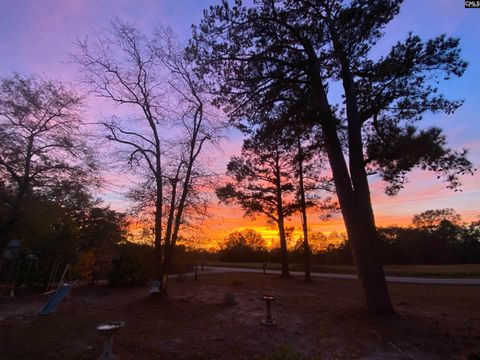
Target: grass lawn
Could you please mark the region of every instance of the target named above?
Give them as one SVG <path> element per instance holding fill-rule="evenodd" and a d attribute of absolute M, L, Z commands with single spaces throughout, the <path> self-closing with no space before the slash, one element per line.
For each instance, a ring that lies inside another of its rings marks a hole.
<path fill-rule="evenodd" d="M 112 320 L 124 320 L 126 324 L 115 338 L 114 351 L 122 360 L 135 359 L 270 359 L 450 359 L 480 353 L 480 287 L 395 284 L 388 284 L 398 316 L 391 318 L 380 318 L 367 314 L 362 304 L 358 282 L 328 279 L 320 279 L 308 284 L 297 277 L 286 280 L 274 275 L 238 273 L 232 274 L 205 275 L 201 273 L 198 281 L 188 279 L 171 281 L 169 298 L 162 299 L 149 297 L 145 287 L 129 288 L 111 288 L 104 286 L 76 288 L 71 299 L 63 303 L 56 314 L 42 317 L 36 314 L 46 300 L 39 295 L 0 299 L 0 356 L 1 360 L 18 359 L 95 359 L 101 354 L 101 338 L 95 333 L 95 325 Z M 264 294 L 274 294 L 273 314 L 279 324 L 271 329 L 260 324 L 265 315 L 265 305 L 260 298 Z M 226 305 L 223 300 L 226 293 L 233 293 L 238 301 L 236 305 Z"/>
<path fill-rule="evenodd" d="M 384 268 L 387 275 L 398 276 L 436 277 L 455 278 L 480 278 L 480 264 L 455 264 L 453 265 L 385 265 Z M 354 266 L 342 265 L 312 265 L 312 272 L 349 274 L 356 274 Z M 208 262 L 208 265 L 215 266 L 230 267 L 251 268 L 262 269 L 263 263 L 240 263 L 218 262 Z M 302 264 L 291 264 L 291 270 L 300 271 L 304 270 Z M 267 269 L 280 269 L 281 265 L 277 263 L 267 263 Z"/>

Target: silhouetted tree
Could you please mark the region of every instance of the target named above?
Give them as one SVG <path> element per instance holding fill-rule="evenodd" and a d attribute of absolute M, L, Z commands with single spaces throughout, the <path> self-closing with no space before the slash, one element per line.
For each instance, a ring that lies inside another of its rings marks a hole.
<path fill-rule="evenodd" d="M 329 196 L 322 198 L 321 192 L 329 194 L 335 191 L 330 178 L 321 174 L 324 169 L 325 156 L 319 149 L 319 145 L 314 135 L 302 130 L 298 124 L 289 127 L 289 142 L 295 155 L 293 158 L 293 165 L 295 169 L 295 176 L 297 180 L 296 189 L 303 234 L 303 246 L 304 260 L 305 280 L 311 281 L 311 258 L 312 250 L 309 244 L 309 235 L 307 209 L 312 208 L 324 219 L 328 218 L 337 207 L 337 205 Z"/>
<path fill-rule="evenodd" d="M 460 58 L 459 40 L 441 36 L 425 42 L 411 33 L 405 41 L 395 44 L 387 55 L 373 60 L 370 51 L 383 35 L 383 29 L 399 12 L 402 0 L 289 0 L 283 1 L 261 0 L 248 7 L 238 0 L 232 5 L 227 1 L 206 11 L 200 26 L 195 27 L 190 52 L 198 61 L 200 74 L 210 77 L 212 89 L 217 95 L 217 103 L 223 106 L 234 123 L 246 118 L 253 123 L 261 123 L 269 114 L 288 110 L 302 113 L 302 118 L 321 128 L 322 142 L 328 157 L 338 197 L 368 308 L 375 313 L 390 315 L 393 311 L 378 250 L 378 241 L 370 195 L 367 173 L 376 172 L 389 183 L 387 191 L 394 195 L 404 184 L 408 170 L 418 167 L 438 172 L 453 189 L 460 185 L 458 175 L 472 171 L 472 166 L 465 156 L 467 151 L 457 152 L 446 147 L 445 137 L 439 128 L 419 130 L 412 124 L 428 111 L 452 113 L 461 105 L 461 101 L 450 101 L 438 94 L 435 81 L 441 77 L 462 76 L 467 64 Z M 344 103 L 333 104 L 327 93 L 331 82 L 340 82 L 343 87 Z"/>
<path fill-rule="evenodd" d="M 0 80 L 0 176 L 2 180 L 0 187 L 1 202 L 5 205 L 4 217 L 0 224 L 0 270 L 4 251 L 16 223 L 21 217 L 22 209 L 28 198 L 35 192 L 43 191 L 48 188 L 61 187 L 63 181 L 72 177 L 77 184 L 92 185 L 98 181 L 95 177 L 97 166 L 92 152 L 85 140 L 85 135 L 82 131 L 82 120 L 80 114 L 82 99 L 79 95 L 59 82 L 34 76 L 22 76 L 14 73 L 12 76 Z"/>
<path fill-rule="evenodd" d="M 441 209 L 427 210 L 419 214 L 414 215 L 412 219 L 412 224 L 414 227 L 426 230 L 433 230 L 439 227 L 443 222 L 447 221 L 453 224 L 459 224 L 461 221 L 461 217 L 454 209 L 448 208 Z"/>
<path fill-rule="evenodd" d="M 303 235 L 304 264 L 305 266 L 305 281 L 311 281 L 311 251 L 308 239 L 308 229 L 307 206 L 305 183 L 305 175 L 304 171 L 305 163 L 305 150 L 302 145 L 302 141 L 299 135 L 297 138 L 297 151 L 296 162 L 297 166 L 298 188 L 297 194 L 298 193 L 299 204 L 301 215 Z"/>
<path fill-rule="evenodd" d="M 463 247 L 461 255 L 462 262 L 469 263 L 480 263 L 480 218 L 478 216 L 477 220 L 473 221 L 468 225 L 464 231 L 462 238 L 462 243 Z"/>
<path fill-rule="evenodd" d="M 278 136 L 265 133 L 264 129 L 255 133 L 248 139 L 244 141 L 241 156 L 233 156 L 227 166 L 227 174 L 233 181 L 216 189 L 217 197 L 224 203 L 235 203 L 240 205 L 246 216 L 252 216 L 256 214 L 261 214 L 278 227 L 282 257 L 282 276 L 289 276 L 287 241 L 285 230 L 285 218 L 293 214 L 298 209 L 298 203 L 290 197 L 295 191 L 291 155 L 283 140 Z"/>
<path fill-rule="evenodd" d="M 191 70 L 192 64 L 186 61 L 184 53 L 179 49 L 172 30 L 159 28 L 150 39 L 145 36 L 133 25 L 117 20 L 112 22 L 110 34 L 98 34 L 97 41 L 92 47 L 86 42 L 78 42 L 79 53 L 72 58 L 80 65 L 86 81 L 97 95 L 136 111 L 137 115 L 134 119 L 116 118 L 102 124 L 107 132 L 106 137 L 119 145 L 119 149 L 129 166 L 143 175 L 143 182 L 130 196 L 144 207 L 153 206 L 154 211 L 155 276 L 159 281 L 161 294 L 167 294 L 167 279 L 180 229 L 184 222 L 187 209 L 206 209 L 193 200 L 195 180 L 205 175 L 199 164 L 199 157 L 206 143 L 215 141 L 218 137 L 220 128 L 212 115 L 207 113 L 208 101 L 201 78 L 195 76 Z"/>
<path fill-rule="evenodd" d="M 86 82 L 97 96 L 108 99 L 115 103 L 135 107 L 140 111 L 141 117 L 130 123 L 114 118 L 109 122 L 104 123 L 107 138 L 127 147 L 126 152 L 127 160 L 130 166 L 147 166 L 149 175 L 153 178 L 155 191 L 155 209 L 154 232 L 156 274 L 157 278 L 161 278 L 161 266 L 163 255 L 161 247 L 162 242 L 163 178 L 161 131 L 158 126 L 163 118 L 161 102 L 164 98 L 162 81 L 159 77 L 155 53 L 148 40 L 134 26 L 118 21 L 112 22 L 110 35 L 98 34 L 96 43 L 91 47 L 86 40 L 77 42 L 78 54 L 74 56 L 73 61 L 79 64 Z"/>
<path fill-rule="evenodd" d="M 225 239 L 222 245 L 227 247 L 240 245 L 243 246 L 248 246 L 254 248 L 254 249 L 265 248 L 265 242 L 260 233 L 259 233 L 252 229 L 247 229 L 240 231 L 235 231 L 229 234 Z"/>
<path fill-rule="evenodd" d="M 265 242 L 260 233 L 259 233 L 252 229 L 247 229 L 240 231 L 235 231 L 227 235 L 227 236 L 222 243 L 219 252 L 219 259 L 226 261 L 235 261 L 239 262 L 246 261 L 267 261 L 269 255 L 265 246 Z"/>
<path fill-rule="evenodd" d="M 458 261 L 457 251 L 461 241 L 462 231 L 461 217 L 452 209 L 447 208 L 443 209 L 428 210 L 413 216 L 412 221 L 412 237 L 417 239 L 412 245 L 408 254 L 412 257 L 416 263 L 422 262 L 425 263 L 453 263 Z"/>

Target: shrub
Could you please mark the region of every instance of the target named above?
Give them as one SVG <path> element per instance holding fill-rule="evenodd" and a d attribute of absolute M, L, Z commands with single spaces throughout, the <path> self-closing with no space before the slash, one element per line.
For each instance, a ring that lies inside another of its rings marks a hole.
<path fill-rule="evenodd" d="M 117 254 L 112 261 L 112 266 L 108 276 L 109 284 L 114 286 L 129 285 L 145 285 L 152 276 L 153 272 L 152 268 L 153 248 L 149 246 L 131 243 L 128 243 L 119 245 Z"/>
<path fill-rule="evenodd" d="M 219 260 L 227 262 L 266 262 L 270 260 L 269 252 L 265 249 L 256 249 L 250 246 L 246 245 L 237 245 L 226 248 L 219 250 Z"/>

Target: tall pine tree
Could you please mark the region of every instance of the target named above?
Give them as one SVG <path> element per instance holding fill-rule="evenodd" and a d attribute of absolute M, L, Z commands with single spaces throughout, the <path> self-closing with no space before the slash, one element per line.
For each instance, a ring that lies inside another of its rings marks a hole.
<path fill-rule="evenodd" d="M 383 29 L 399 12 L 402 0 L 287 0 L 283 1 L 259 0 L 249 7 L 237 0 L 232 7 L 227 1 L 206 11 L 200 25 L 195 27 L 189 54 L 197 59 L 200 75 L 210 77 L 212 90 L 217 93 L 217 103 L 225 109 L 234 123 L 246 118 L 253 123 L 259 123 L 279 109 L 291 109 L 321 129 L 321 136 L 328 158 L 358 273 L 369 310 L 378 314 L 393 314 L 393 310 L 378 249 L 378 242 L 367 174 L 372 169 L 388 182 L 387 192 L 394 194 L 402 187 L 408 172 L 416 167 L 435 171 L 447 181 L 449 187 L 458 188 L 460 174 L 472 172 L 472 165 L 466 158 L 466 151 L 457 152 L 447 147 L 445 137 L 439 128 L 420 130 L 414 125 L 426 111 L 452 113 L 461 105 L 461 101 L 451 101 L 438 94 L 438 80 L 462 75 L 467 65 L 460 57 L 459 40 L 443 36 L 425 41 L 413 35 L 393 46 L 389 53 L 378 59 L 370 56 L 371 50 L 384 34 Z M 338 82 L 343 89 L 343 103 L 335 104 L 329 94 L 329 84 Z"/>

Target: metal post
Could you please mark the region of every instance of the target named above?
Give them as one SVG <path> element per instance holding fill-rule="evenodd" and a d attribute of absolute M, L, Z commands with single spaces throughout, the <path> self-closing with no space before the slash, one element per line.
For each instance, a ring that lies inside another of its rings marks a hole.
<path fill-rule="evenodd" d="M 271 302 L 275 300 L 274 296 L 266 295 L 261 298 L 266 302 L 266 316 L 265 320 L 262 321 L 262 325 L 263 324 L 267 326 L 272 326 L 276 325 L 276 321 L 273 319 L 271 309 Z"/>

